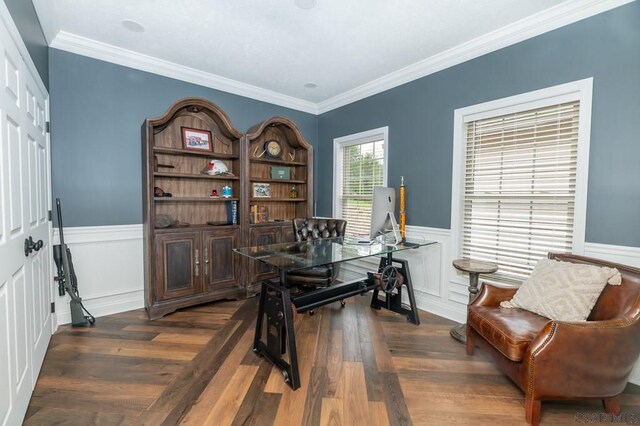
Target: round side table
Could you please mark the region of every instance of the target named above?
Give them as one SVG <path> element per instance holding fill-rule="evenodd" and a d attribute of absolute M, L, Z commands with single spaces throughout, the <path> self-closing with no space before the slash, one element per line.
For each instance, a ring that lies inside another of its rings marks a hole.
<path fill-rule="evenodd" d="M 469 273 L 469 303 L 471 303 L 475 298 L 479 290 L 478 287 L 478 278 L 480 274 L 488 274 L 496 272 L 498 269 L 498 265 L 492 262 L 469 260 L 471 259 L 457 259 L 452 262 L 454 267 L 458 270 Z M 459 342 L 466 343 L 466 324 L 467 323 L 455 326 L 450 330 L 450 335 Z"/>

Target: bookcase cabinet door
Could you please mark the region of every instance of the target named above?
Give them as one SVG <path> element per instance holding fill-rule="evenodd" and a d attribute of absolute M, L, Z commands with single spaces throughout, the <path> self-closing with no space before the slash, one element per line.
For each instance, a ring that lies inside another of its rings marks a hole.
<path fill-rule="evenodd" d="M 156 294 L 159 301 L 191 295 L 200 291 L 200 269 L 199 250 L 200 244 L 198 232 L 179 232 L 181 233 L 157 235 L 155 244 L 156 262 Z"/>
<path fill-rule="evenodd" d="M 287 225 L 282 226 L 282 241 L 283 243 L 294 242 L 296 241 L 295 236 L 295 234 L 293 226 L 289 220 Z"/>
<path fill-rule="evenodd" d="M 280 226 L 255 226 L 250 229 L 250 245 L 255 246 L 271 244 L 275 244 L 281 242 L 282 237 L 281 228 Z M 262 262 L 254 261 L 250 261 L 251 281 L 255 281 L 273 278 L 277 276 L 277 270 L 273 267 L 268 266 Z"/>
<path fill-rule="evenodd" d="M 238 286 L 240 278 L 240 260 L 237 255 L 231 250 L 238 247 L 239 237 L 239 229 L 225 229 L 221 230 L 207 231 L 203 232 L 203 256 L 204 268 L 203 266 L 205 291 L 210 291 L 226 287 Z"/>

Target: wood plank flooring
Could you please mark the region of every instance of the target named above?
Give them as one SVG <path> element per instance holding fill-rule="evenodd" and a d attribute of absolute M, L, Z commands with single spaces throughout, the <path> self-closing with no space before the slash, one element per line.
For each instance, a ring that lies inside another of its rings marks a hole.
<path fill-rule="evenodd" d="M 214 303 L 180 311 L 155 321 L 148 321 L 144 309 L 100 318 L 94 328 L 62 327 L 52 338 L 25 420 L 26 425 L 408 425 L 525 425 L 523 395 L 508 379 L 497 371 L 479 349 L 473 357 L 466 356 L 464 346 L 450 338 L 449 329 L 455 323 L 425 312 L 420 312 L 422 324 L 416 327 L 397 314 L 369 309 L 370 296 L 349 298 L 344 309 L 335 303 L 316 310 L 314 315 L 296 315 L 295 320 L 302 387 L 293 393 L 284 383 L 281 374 L 251 350 L 258 299 Z M 541 425 L 582 424 L 603 412 L 598 401 L 543 403 Z M 640 386 L 629 385 L 621 399 L 626 419 L 640 420 Z"/>

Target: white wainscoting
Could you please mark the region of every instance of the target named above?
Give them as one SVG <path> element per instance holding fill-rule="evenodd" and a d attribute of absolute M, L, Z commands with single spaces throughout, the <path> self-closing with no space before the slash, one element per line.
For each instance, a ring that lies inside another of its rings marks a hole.
<path fill-rule="evenodd" d="M 594 243 L 585 243 L 584 255 L 587 256 L 602 259 L 610 260 L 610 261 L 640 268 L 640 248 L 636 247 L 618 246 Z M 636 364 L 634 369 L 630 377 L 629 381 L 640 386 L 640 359 Z"/>
<path fill-rule="evenodd" d="M 78 279 L 80 294 L 87 309 L 97 317 L 144 307 L 143 260 L 143 244 L 142 225 L 123 225 L 119 226 L 80 227 L 65 229 L 65 239 L 71 250 Z M 447 229 L 407 226 L 407 238 L 436 241 L 436 244 L 399 253 L 398 257 L 409 261 L 418 308 L 461 323 L 465 321 L 468 296 L 468 278 L 452 268 L 451 231 Z M 586 243 L 584 255 L 640 267 L 640 248 Z M 377 270 L 377 259 L 368 258 L 341 265 L 340 277 L 344 280 L 356 279 L 369 271 Z M 71 323 L 68 299 L 66 295 L 56 299 L 56 310 L 57 324 Z M 640 361 L 633 372 L 630 381 L 640 385 Z M 57 244 L 58 236 L 57 229 L 53 235 Z"/>
<path fill-rule="evenodd" d="M 65 228 L 64 233 L 65 240 L 72 253 L 73 262 L 78 281 L 79 292 L 85 307 L 96 317 L 137 309 L 144 306 L 143 257 L 143 239 L 142 224 L 130 225 Z M 57 296 L 55 301 L 57 325 L 71 323 L 69 296 Z M 59 236 L 57 228 L 54 233 L 55 244 L 59 244 Z"/>

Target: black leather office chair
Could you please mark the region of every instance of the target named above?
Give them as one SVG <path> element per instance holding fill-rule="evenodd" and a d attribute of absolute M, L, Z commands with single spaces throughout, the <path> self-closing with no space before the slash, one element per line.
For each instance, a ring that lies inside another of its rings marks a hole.
<path fill-rule="evenodd" d="M 338 237 L 343 237 L 346 229 L 346 221 L 341 219 L 309 218 L 294 218 L 293 224 L 296 241 L 302 241 Z M 292 272 L 287 275 L 287 283 L 291 286 L 298 286 L 302 291 L 310 290 L 316 287 L 325 287 L 330 285 L 337 277 L 339 270 L 339 264 L 320 266 Z"/>

